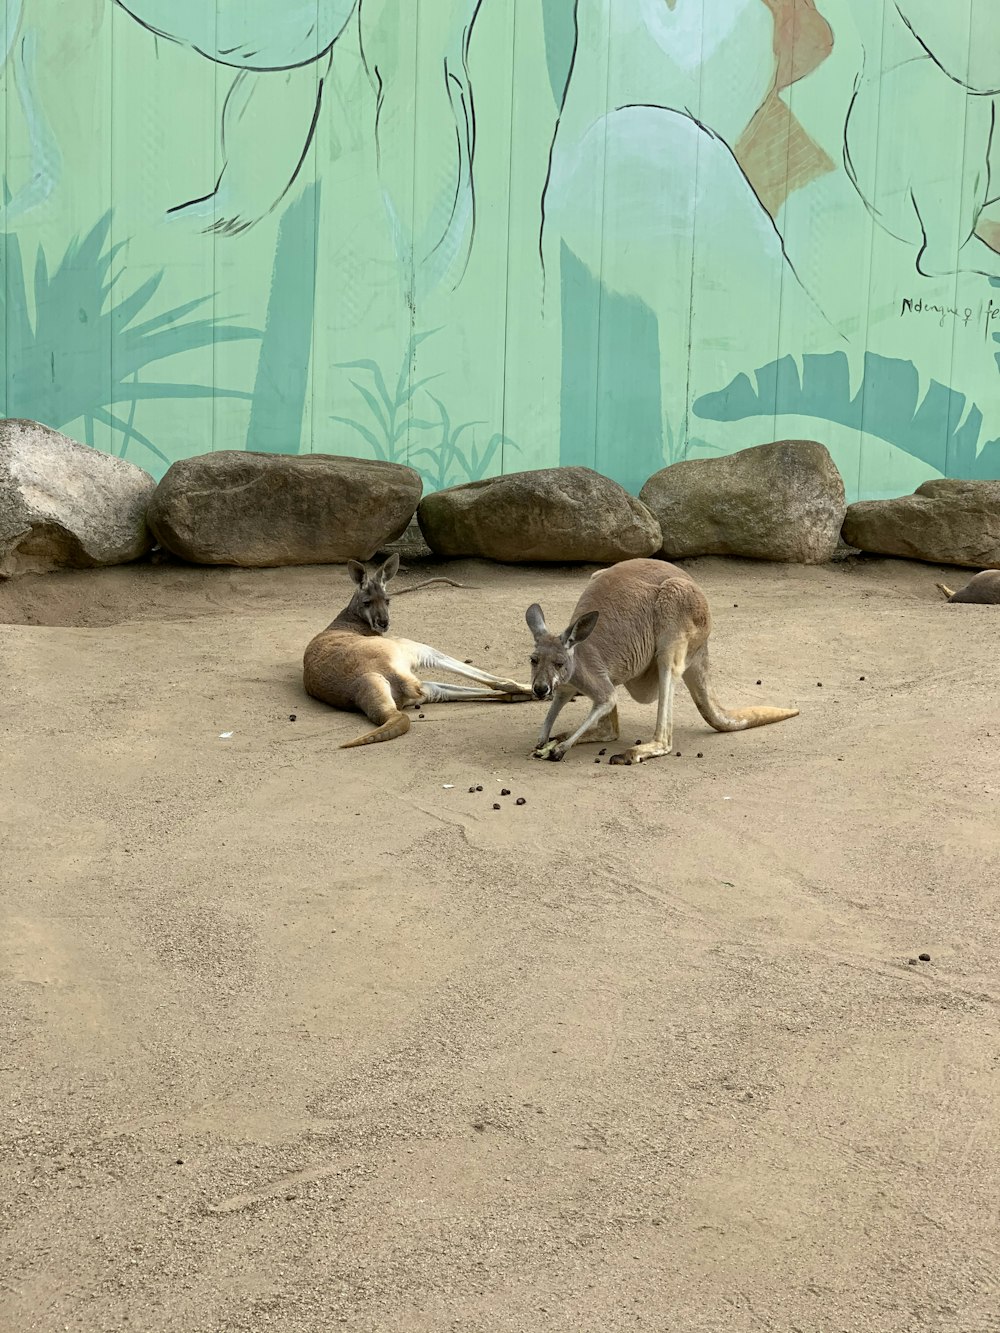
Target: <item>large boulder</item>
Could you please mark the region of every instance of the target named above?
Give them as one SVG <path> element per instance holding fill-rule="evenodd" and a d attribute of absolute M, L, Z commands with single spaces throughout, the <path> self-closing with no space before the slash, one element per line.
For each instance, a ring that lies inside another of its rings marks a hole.
<path fill-rule="evenodd" d="M 238 451 L 222 451 L 174 462 L 158 485 L 146 517 L 159 543 L 178 557 L 197 564 L 250 567 L 342 563 L 349 559 L 366 560 L 405 531 L 419 503 L 422 487 L 419 475 L 408 467 L 381 461 L 319 454 L 287 455 Z"/>
<path fill-rule="evenodd" d="M 613 481 L 586 467 L 560 467 L 510 474 L 454 487 L 425 496 L 418 510 L 419 525 L 432 552 L 444 557 L 481 557 L 509 563 L 581 562 L 608 563 L 655 554 L 661 543 L 660 528 L 646 507 Z"/>
<path fill-rule="evenodd" d="M 836 552 L 846 507 L 843 481 L 826 447 L 814 441 L 781 441 L 749 448 L 724 457 L 684 460 L 655 473 L 640 491 L 640 497 L 658 519 L 664 536 L 662 552 L 669 559 L 706 555 L 731 555 L 778 562 L 818 564 L 831 560 Z"/>
<path fill-rule="evenodd" d="M 979 568 L 1000 568 L 1000 481 L 941 479 L 925 482 L 911 495 L 885 500 L 857 502 L 848 508 L 844 524 L 844 540 L 866 552 L 904 557 L 935 563 Z"/>
<path fill-rule="evenodd" d="M 30 420 L 0 419 L 0 577 L 65 568 L 88 568 L 120 564 L 140 558 L 153 546 L 144 515 L 156 482 L 147 472 L 127 461 L 78 443 L 50 428 Z"/>

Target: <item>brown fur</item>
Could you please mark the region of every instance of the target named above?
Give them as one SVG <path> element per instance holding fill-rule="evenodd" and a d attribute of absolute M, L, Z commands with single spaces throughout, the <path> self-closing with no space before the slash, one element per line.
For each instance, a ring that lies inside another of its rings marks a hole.
<path fill-rule="evenodd" d="M 376 728 L 339 748 L 350 748 L 390 740 L 405 734 L 411 725 L 404 709 L 432 702 L 530 699 L 530 687 L 492 675 L 451 658 L 426 645 L 385 636 L 389 621 L 389 595 L 385 586 L 398 570 L 398 555 L 394 555 L 372 572 L 353 560 L 348 566 L 357 588 L 346 608 L 306 646 L 303 662 L 303 684 L 309 695 L 336 708 L 363 712 Z M 478 682 L 476 687 L 448 685 L 419 679 L 417 668 L 431 665 Z"/>
<path fill-rule="evenodd" d="M 669 753 L 671 745 L 673 688 L 683 678 L 703 718 L 717 731 L 737 731 L 796 717 L 798 710 L 761 706 L 728 711 L 718 703 L 710 686 L 707 645 L 711 629 L 711 614 L 703 592 L 686 571 L 662 561 L 638 559 L 625 561 L 595 574 L 579 599 L 569 627 L 561 636 L 548 632 L 538 606 L 530 607 L 526 617 L 535 638 L 532 685 L 537 697 L 555 697 L 533 754 L 558 761 L 578 741 L 617 739 L 616 690 L 622 684 L 639 703 L 659 701 L 655 740 L 612 757 L 612 762 L 632 763 Z M 590 715 L 574 734 L 550 739 L 552 723 L 575 691 L 585 694 L 594 704 Z"/>
<path fill-rule="evenodd" d="M 964 587 L 957 591 L 953 590 L 943 583 L 936 583 L 937 587 L 951 603 L 991 605 L 1000 605 L 1000 570 L 992 569 L 983 571 L 973 577 Z"/>

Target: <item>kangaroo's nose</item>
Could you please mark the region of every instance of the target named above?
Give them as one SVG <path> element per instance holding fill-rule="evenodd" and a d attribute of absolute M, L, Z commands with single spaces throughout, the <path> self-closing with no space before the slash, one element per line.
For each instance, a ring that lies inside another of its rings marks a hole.
<path fill-rule="evenodd" d="M 544 699 L 550 694 L 550 687 L 543 683 L 537 683 L 533 685 L 533 690 L 532 690 L 534 697 L 540 700 Z"/>

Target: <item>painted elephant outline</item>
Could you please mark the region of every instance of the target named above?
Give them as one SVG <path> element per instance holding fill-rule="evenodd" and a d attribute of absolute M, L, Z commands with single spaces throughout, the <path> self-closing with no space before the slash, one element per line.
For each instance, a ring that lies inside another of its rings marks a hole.
<path fill-rule="evenodd" d="M 421 9 L 414 4 L 413 13 L 419 15 L 420 36 L 415 53 L 404 48 L 399 38 L 398 9 L 406 0 L 359 0 L 360 45 L 363 64 L 376 97 L 375 144 L 384 205 L 397 255 L 407 274 L 410 300 L 418 300 L 454 274 L 453 287 L 462 281 L 474 244 L 476 221 L 475 177 L 476 113 L 469 63 L 470 43 L 485 0 L 437 0 Z M 414 151 L 415 133 L 407 79 L 402 77 L 401 60 L 404 56 L 414 72 L 421 123 L 416 129 L 424 175 L 438 183 L 436 190 L 423 191 L 418 183 Z"/>
<path fill-rule="evenodd" d="M 205 231 L 237 236 L 279 204 L 297 178 L 314 136 L 334 49 L 356 16 L 361 57 L 376 95 L 374 135 L 384 205 L 395 248 L 413 286 L 418 275 L 423 289 L 431 289 L 457 267 L 459 282 L 468 262 L 475 231 L 473 164 L 475 149 L 475 113 L 468 65 L 469 43 L 484 0 L 437 0 L 423 11 L 417 57 L 421 92 L 419 106 L 426 138 L 435 152 L 437 173 L 449 187 L 417 201 L 412 194 L 412 107 L 398 108 L 403 60 L 415 54 L 400 48 L 398 8 L 409 0 L 218 0 L 217 9 L 208 8 L 199 0 L 113 0 L 124 11 L 154 35 L 178 43 L 209 60 L 238 71 L 223 103 L 221 133 L 223 168 L 212 191 L 170 209 L 173 217 L 208 221 Z M 253 146 L 276 122 L 287 126 L 297 154 L 293 164 L 285 163 L 263 188 Z M 246 179 L 237 179 L 243 163 L 255 167 Z"/>
<path fill-rule="evenodd" d="M 184 47 L 216 64 L 237 71 L 223 103 L 220 129 L 222 168 L 212 190 L 169 209 L 169 216 L 186 221 L 205 221 L 204 231 L 233 236 L 244 232 L 277 206 L 297 179 L 314 137 L 333 51 L 357 8 L 358 0 L 220 0 L 213 6 L 201 0 L 113 0 L 120 9 L 156 37 Z M 292 159 L 275 163 L 272 172 L 262 177 L 255 146 L 277 124 L 284 126 L 293 151 Z"/>

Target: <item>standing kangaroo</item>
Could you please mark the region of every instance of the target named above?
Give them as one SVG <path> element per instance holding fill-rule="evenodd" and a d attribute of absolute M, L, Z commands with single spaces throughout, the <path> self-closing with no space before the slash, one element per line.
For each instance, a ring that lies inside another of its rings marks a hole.
<path fill-rule="evenodd" d="M 308 694 L 334 707 L 362 711 L 375 725 L 375 729 L 339 747 L 346 748 L 394 739 L 409 731 L 410 722 L 403 709 L 425 703 L 438 702 L 496 700 L 510 702 L 532 698 L 531 687 L 497 677 L 456 660 L 426 645 L 409 640 L 384 637 L 389 625 L 389 596 L 386 585 L 399 569 L 399 554 L 394 554 L 372 572 L 356 561 L 348 561 L 348 569 L 356 587 L 350 602 L 325 629 L 311 640 L 304 653 L 304 686 Z M 421 681 L 415 674 L 417 668 L 434 667 L 480 682 L 480 688 Z"/>
<path fill-rule="evenodd" d="M 621 684 L 642 704 L 658 698 L 655 738 L 611 757 L 612 764 L 632 764 L 668 754 L 671 749 L 673 696 L 678 678 L 684 680 L 702 717 L 717 731 L 736 731 L 782 721 L 797 716 L 799 710 L 763 706 L 726 711 L 717 703 L 710 688 L 707 643 L 711 628 L 711 615 L 704 593 L 686 572 L 668 562 L 633 558 L 596 573 L 579 599 L 569 626 L 561 635 L 548 631 L 539 604 L 531 605 L 525 616 L 535 641 L 531 658 L 533 695 L 539 699 L 553 698 L 532 757 L 560 761 L 576 743 L 614 741 L 620 736 L 615 693 Z M 577 692 L 591 699 L 592 711 L 574 733 L 550 738 L 557 716 Z"/>

